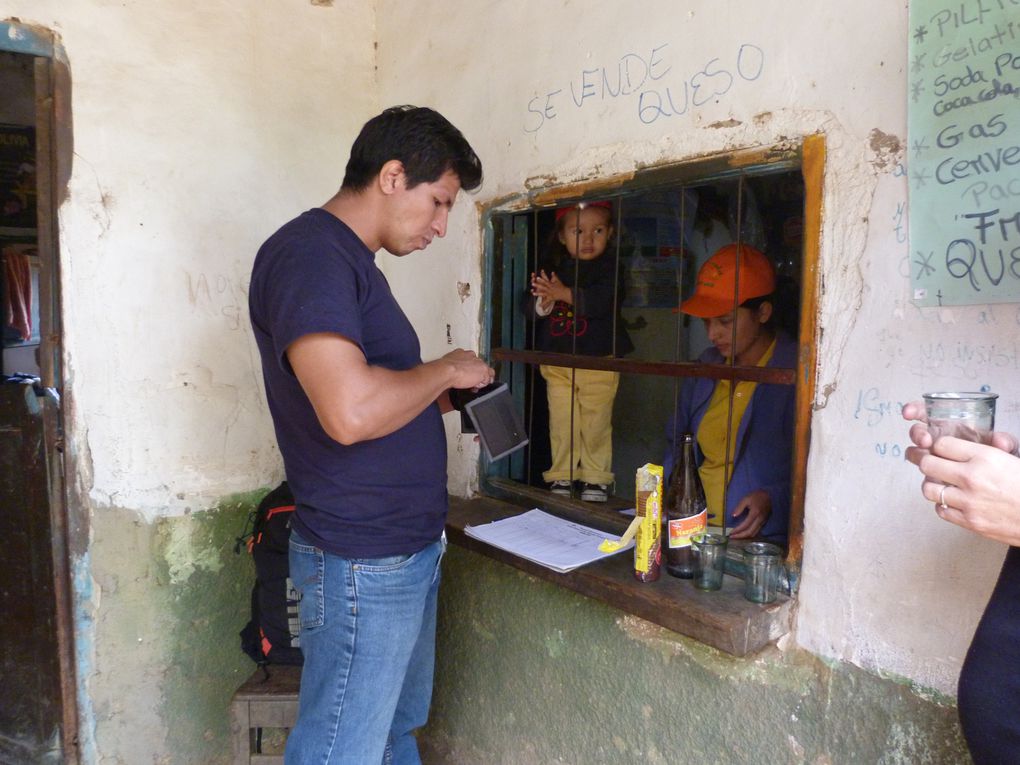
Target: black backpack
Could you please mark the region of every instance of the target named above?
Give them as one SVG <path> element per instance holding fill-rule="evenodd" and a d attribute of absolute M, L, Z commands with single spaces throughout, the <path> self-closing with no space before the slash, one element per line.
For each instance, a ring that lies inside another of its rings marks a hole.
<path fill-rule="evenodd" d="M 249 517 L 245 532 L 237 540 L 234 552 L 239 552 L 242 545 L 246 545 L 254 560 L 256 577 L 251 596 L 251 619 L 240 633 L 242 650 L 260 666 L 275 664 L 302 665 L 303 658 L 299 645 L 298 597 L 289 577 L 289 548 L 290 524 L 294 509 L 294 498 L 285 480 L 278 487 L 267 494 Z"/>

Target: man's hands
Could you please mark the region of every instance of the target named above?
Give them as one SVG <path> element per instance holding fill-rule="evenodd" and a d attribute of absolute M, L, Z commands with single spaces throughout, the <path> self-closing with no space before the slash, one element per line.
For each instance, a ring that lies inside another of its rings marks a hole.
<path fill-rule="evenodd" d="M 494 371 L 472 351 L 457 349 L 436 360 L 400 371 L 368 364 L 359 346 L 343 336 L 332 333 L 317 333 L 300 337 L 287 350 L 287 357 L 325 432 L 339 443 L 347 445 L 384 436 L 404 426 L 434 402 L 450 387 L 476 390 L 494 380 Z"/>
<path fill-rule="evenodd" d="M 453 379 L 448 387 L 459 389 L 470 389 L 475 391 L 495 381 L 495 371 L 474 352 L 463 349 L 456 349 L 443 356 L 442 360 L 448 362 L 452 365 Z"/>

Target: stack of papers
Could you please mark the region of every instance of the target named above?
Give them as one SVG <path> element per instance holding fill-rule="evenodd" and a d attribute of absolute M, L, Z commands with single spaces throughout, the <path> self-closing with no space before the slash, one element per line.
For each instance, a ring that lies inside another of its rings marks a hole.
<path fill-rule="evenodd" d="M 606 538 L 618 542 L 620 537 L 570 521 L 555 516 L 538 509 L 532 509 L 526 513 L 479 526 L 468 526 L 463 530 L 469 536 L 560 573 L 566 573 L 586 564 L 617 554 L 633 547 L 633 541 L 614 552 L 606 553 L 599 550 L 599 546 Z"/>

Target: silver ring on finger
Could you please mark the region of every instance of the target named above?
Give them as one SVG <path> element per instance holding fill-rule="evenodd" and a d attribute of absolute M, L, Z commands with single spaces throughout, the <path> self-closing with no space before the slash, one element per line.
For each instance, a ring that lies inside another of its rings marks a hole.
<path fill-rule="evenodd" d="M 942 510 L 949 509 L 945 501 L 945 492 L 949 485 L 943 485 L 940 490 L 937 503 Z"/>

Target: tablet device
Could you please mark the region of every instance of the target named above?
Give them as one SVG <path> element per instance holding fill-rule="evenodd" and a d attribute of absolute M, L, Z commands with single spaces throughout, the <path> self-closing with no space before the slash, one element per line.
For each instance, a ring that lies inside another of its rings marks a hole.
<path fill-rule="evenodd" d="M 500 383 L 465 404 L 464 409 L 473 424 L 490 461 L 495 461 L 513 452 L 529 443 L 522 420 L 509 389 L 505 383 Z"/>

